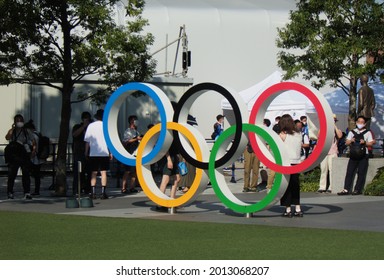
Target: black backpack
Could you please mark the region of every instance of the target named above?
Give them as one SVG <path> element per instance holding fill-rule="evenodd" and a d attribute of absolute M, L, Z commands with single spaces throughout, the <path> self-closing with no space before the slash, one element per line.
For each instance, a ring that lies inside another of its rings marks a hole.
<path fill-rule="evenodd" d="M 40 133 L 36 133 L 35 131 L 35 133 L 39 138 L 38 144 L 38 148 L 37 157 L 42 160 L 46 160 L 49 157 L 50 153 L 50 139 L 46 136 L 44 136 Z"/>
<path fill-rule="evenodd" d="M 353 133 L 355 140 L 355 142 L 350 144 L 350 158 L 354 160 L 359 160 L 363 159 L 366 155 L 366 146 L 360 144 L 360 140 L 364 139 L 364 135 L 370 130 L 365 130 L 365 131 L 359 134 L 352 130 L 351 132 Z"/>

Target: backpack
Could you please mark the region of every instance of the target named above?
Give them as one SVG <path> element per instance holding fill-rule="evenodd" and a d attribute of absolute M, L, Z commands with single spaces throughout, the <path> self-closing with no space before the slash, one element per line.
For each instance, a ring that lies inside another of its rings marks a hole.
<path fill-rule="evenodd" d="M 211 139 L 214 140 L 216 139 L 217 135 L 216 131 L 214 131 L 211 135 Z"/>
<path fill-rule="evenodd" d="M 350 145 L 350 158 L 354 160 L 359 160 L 363 159 L 366 155 L 366 146 L 360 144 L 360 140 L 364 139 L 364 135 L 370 130 L 363 131 L 365 132 L 359 134 L 352 130 L 351 132 L 353 133 L 355 140 L 355 142 Z"/>
<path fill-rule="evenodd" d="M 37 133 L 35 132 L 39 139 L 38 142 L 38 148 L 37 157 L 42 160 L 46 160 L 49 157 L 50 153 L 50 140 L 47 136 L 43 136 L 41 133 Z"/>
<path fill-rule="evenodd" d="M 215 140 L 216 138 L 220 133 L 220 128 L 218 124 L 216 122 L 213 127 L 214 129 L 213 133 L 211 135 L 212 140 Z"/>

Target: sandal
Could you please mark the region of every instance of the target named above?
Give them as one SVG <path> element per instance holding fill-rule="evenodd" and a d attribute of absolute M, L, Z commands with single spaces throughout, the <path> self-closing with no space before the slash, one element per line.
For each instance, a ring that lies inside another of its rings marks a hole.
<path fill-rule="evenodd" d="M 349 192 L 348 191 L 344 189 L 343 191 L 337 193 L 337 195 L 349 195 Z"/>
<path fill-rule="evenodd" d="M 190 190 L 188 189 L 190 188 L 186 187 L 182 189 L 181 192 L 184 193 L 188 192 Z"/>
<path fill-rule="evenodd" d="M 299 211 L 300 212 L 295 212 L 294 215 L 296 217 L 303 217 L 303 212 Z"/>
<path fill-rule="evenodd" d="M 292 212 L 284 212 L 282 216 L 284 217 L 291 218 L 292 218 Z"/>

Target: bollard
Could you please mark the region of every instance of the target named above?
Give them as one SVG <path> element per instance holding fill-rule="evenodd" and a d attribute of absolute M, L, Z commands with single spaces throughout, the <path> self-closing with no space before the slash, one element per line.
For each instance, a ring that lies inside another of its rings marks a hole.
<path fill-rule="evenodd" d="M 253 217 L 253 214 L 251 213 L 246 213 L 245 216 L 247 218 L 249 218 Z"/>
<path fill-rule="evenodd" d="M 172 208 L 168 208 L 168 213 L 171 214 L 176 214 L 176 208 L 174 207 L 170 207 Z"/>
<path fill-rule="evenodd" d="M 82 164 L 79 160 L 78 162 L 78 174 L 79 172 L 78 181 L 78 198 L 79 204 L 81 208 L 88 208 L 93 207 L 93 201 L 91 198 L 87 197 L 81 198 L 81 178 L 80 174 L 82 171 Z"/>
<path fill-rule="evenodd" d="M 232 183 L 236 183 L 235 175 L 235 171 L 236 167 L 235 168 L 235 163 L 233 163 L 231 168 L 232 172 L 232 176 L 230 182 Z"/>
<path fill-rule="evenodd" d="M 94 206 L 93 204 L 93 200 L 92 199 L 88 197 L 83 197 L 85 198 L 81 198 L 80 201 L 80 207 L 85 208 L 90 208 Z"/>
<path fill-rule="evenodd" d="M 79 203 L 76 198 L 67 198 L 66 201 L 66 208 L 79 208 Z"/>
<path fill-rule="evenodd" d="M 82 171 L 82 165 L 81 161 L 78 161 L 78 171 L 77 169 L 78 174 L 77 179 L 78 177 L 78 202 L 80 206 L 81 207 L 82 207 L 81 204 L 82 204 L 81 201 L 81 177 L 80 175 Z"/>

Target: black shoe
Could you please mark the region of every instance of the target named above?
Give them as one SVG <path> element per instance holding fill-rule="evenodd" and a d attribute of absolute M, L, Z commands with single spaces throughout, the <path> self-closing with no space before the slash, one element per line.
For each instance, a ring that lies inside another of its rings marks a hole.
<path fill-rule="evenodd" d="M 266 188 L 267 184 L 261 183 L 256 187 L 256 188 L 258 192 L 260 192 L 266 190 Z"/>
<path fill-rule="evenodd" d="M 292 212 L 284 212 L 282 216 L 284 217 L 291 218 L 292 218 Z"/>
<path fill-rule="evenodd" d="M 30 195 L 34 196 L 39 196 L 41 194 L 39 192 L 35 192 Z"/>
<path fill-rule="evenodd" d="M 303 212 L 299 211 L 301 212 L 296 212 L 294 213 L 294 217 L 303 217 Z"/>
<path fill-rule="evenodd" d="M 336 194 L 339 195 L 349 195 L 349 192 L 345 190 L 342 191 Z"/>
<path fill-rule="evenodd" d="M 102 193 L 100 197 L 100 199 L 108 199 L 109 198 L 106 193 Z"/>
<path fill-rule="evenodd" d="M 90 198 L 93 199 L 97 199 L 97 198 L 96 194 L 90 194 Z"/>
<path fill-rule="evenodd" d="M 330 190 L 326 190 L 326 193 L 332 193 L 332 191 Z"/>
<path fill-rule="evenodd" d="M 14 197 L 13 193 L 9 193 L 8 195 L 8 199 L 14 199 Z"/>
<path fill-rule="evenodd" d="M 320 190 L 320 189 L 316 192 L 319 193 L 325 193 L 327 191 L 325 190 Z"/>
<path fill-rule="evenodd" d="M 249 192 L 250 191 L 249 188 L 244 188 L 242 192 Z"/>
<path fill-rule="evenodd" d="M 358 191 L 354 191 L 353 190 L 352 195 L 360 195 L 363 193 Z"/>
<path fill-rule="evenodd" d="M 120 193 L 125 194 L 129 192 L 127 191 L 129 190 L 125 189 L 120 191 L 122 192 Z"/>
<path fill-rule="evenodd" d="M 131 193 L 138 193 L 139 191 L 137 189 L 133 188 L 128 191 Z"/>
<path fill-rule="evenodd" d="M 156 206 L 155 209 L 157 211 L 164 212 L 168 212 L 168 208 L 163 206 Z"/>

